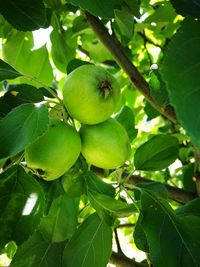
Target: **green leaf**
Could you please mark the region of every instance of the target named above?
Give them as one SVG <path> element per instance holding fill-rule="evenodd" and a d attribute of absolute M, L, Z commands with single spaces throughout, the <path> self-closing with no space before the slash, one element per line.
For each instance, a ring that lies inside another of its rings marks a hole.
<path fill-rule="evenodd" d="M 149 102 L 145 101 L 145 105 L 144 110 L 147 116 L 147 120 L 151 120 L 161 115 L 157 110 L 153 107 L 152 106 Z"/>
<path fill-rule="evenodd" d="M 136 224 L 133 236 L 134 237 L 134 241 L 138 249 L 139 249 L 148 253 L 149 252 L 149 248 L 146 236 L 144 231 L 141 225 L 141 222 L 143 218 L 142 214 L 140 214 Z"/>
<path fill-rule="evenodd" d="M 94 191 L 98 193 L 107 195 L 113 197 L 115 196 L 115 190 L 113 186 L 105 182 L 94 173 L 92 172 L 88 172 L 86 173 L 85 174 L 86 192 L 87 193 L 89 191 Z"/>
<path fill-rule="evenodd" d="M 70 29 L 66 31 L 60 32 L 54 29 L 51 33 L 50 35 L 51 43 L 52 43 L 51 52 L 52 58 L 57 68 L 64 73 L 66 73 L 67 65 L 75 56 L 76 55 L 77 41 L 77 37 L 73 37 L 74 32 Z"/>
<path fill-rule="evenodd" d="M 5 40 L 4 38 L 4 44 L 2 50 L 3 58 L 11 65 L 17 70 L 22 73 L 30 75 L 34 77 L 48 86 L 52 86 L 53 77 L 53 73 L 52 68 L 50 63 L 47 49 L 45 45 L 39 48 L 40 49 L 33 50 L 34 45 L 33 36 L 31 32 L 21 32 L 12 30 L 9 34 Z M 21 76 L 20 81 L 22 83 L 28 83 L 37 87 L 42 86 L 37 83 Z"/>
<path fill-rule="evenodd" d="M 4 95 L 5 100 L 8 105 L 12 107 L 15 107 L 22 104 L 27 103 L 35 103 L 43 101 L 44 99 L 43 95 L 40 89 L 38 89 L 30 85 L 26 84 L 20 84 L 18 85 L 11 85 L 10 84 L 9 89 Z"/>
<path fill-rule="evenodd" d="M 105 267 L 108 262 L 111 255 L 112 247 L 112 228 L 103 222 L 96 214 L 92 214 L 83 222 L 67 245 L 64 250 L 63 257 L 63 266 L 68 267 Z"/>
<path fill-rule="evenodd" d="M 158 5 L 153 14 L 147 17 L 147 18 L 145 21 L 145 23 L 150 23 L 154 22 L 155 23 L 159 26 L 163 26 L 168 24 L 169 22 L 173 22 L 177 15 L 172 6 L 169 2 L 165 1 L 160 1 L 160 5 L 158 1 Z"/>
<path fill-rule="evenodd" d="M 195 174 L 195 164 L 193 163 L 191 163 L 183 167 L 182 174 L 183 172 L 183 176 L 182 178 L 184 189 L 191 191 L 196 192 L 197 188 L 196 182 L 195 182 L 193 178 Z"/>
<path fill-rule="evenodd" d="M 181 28 L 178 31 L 174 36 L 170 44 L 167 48 L 164 59 L 161 69 L 161 73 L 163 77 L 167 84 L 167 89 L 169 93 L 170 102 L 174 106 L 178 119 L 196 144 L 200 147 L 200 140 L 199 136 L 200 128 L 200 119 L 199 115 L 200 111 L 200 77 L 199 73 L 200 57 L 200 42 L 199 38 L 200 32 L 200 24 L 198 21 L 194 21 L 190 19 L 187 19 L 183 21 Z M 195 123 L 193 122 L 195 117 Z"/>
<path fill-rule="evenodd" d="M 125 37 L 129 40 L 131 40 L 133 38 L 134 30 L 134 18 L 133 14 L 129 12 L 129 11 L 125 9 L 119 10 L 116 9 L 114 12 L 115 14 L 115 21 L 117 24 L 119 28 L 121 35 Z"/>
<path fill-rule="evenodd" d="M 200 256 L 199 252 L 200 242 L 200 220 L 199 216 L 186 216 L 178 217 L 174 212 L 169 204 L 165 200 L 148 190 L 143 189 L 141 193 L 141 210 L 143 217 L 141 223 L 141 225 L 145 233 L 149 247 L 150 255 L 154 267 L 179 267 L 188 266 L 195 267 L 199 266 Z"/>
<path fill-rule="evenodd" d="M 158 135 L 153 137 L 145 143 L 140 146 L 136 151 L 134 158 L 134 162 L 136 169 L 150 171 L 161 170 L 167 167 L 174 162 L 178 155 L 179 146 L 178 139 L 175 137 L 167 135 Z"/>
<path fill-rule="evenodd" d="M 168 192 L 165 186 L 165 185 L 162 184 L 157 182 L 152 182 L 148 183 L 142 183 L 137 185 L 138 188 L 151 191 L 151 192 L 156 194 L 158 196 L 164 199 L 167 199 L 168 197 Z M 136 194 L 138 191 L 133 192 Z M 141 191 L 140 189 L 139 191 Z"/>
<path fill-rule="evenodd" d="M 67 74 L 68 74 L 80 66 L 90 64 L 92 63 L 85 61 L 83 61 L 79 59 L 73 58 L 75 59 L 73 59 L 68 63 L 67 68 Z"/>
<path fill-rule="evenodd" d="M 21 74 L 12 67 L 7 63 L 0 59 L 0 81 L 2 81 L 8 79 L 14 79 L 20 76 L 22 76 L 22 74 Z"/>
<path fill-rule="evenodd" d="M 176 215 L 181 216 L 187 216 L 189 215 L 200 216 L 200 198 L 197 198 L 189 202 L 182 206 L 181 206 L 177 209 L 176 210 Z"/>
<path fill-rule="evenodd" d="M 140 6 L 138 0 L 124 0 L 124 1 L 127 5 L 129 9 L 133 15 L 139 18 L 140 16 Z"/>
<path fill-rule="evenodd" d="M 89 34 L 85 34 L 81 35 L 82 50 L 83 49 L 87 51 L 89 56 L 92 61 L 97 62 L 102 62 L 106 61 L 113 60 L 113 58 L 110 52 L 95 35 L 94 33 L 87 33 Z"/>
<path fill-rule="evenodd" d="M 47 216 L 42 219 L 40 227 L 43 233 L 43 238 L 50 243 L 59 242 L 65 241 L 66 239 L 70 239 L 74 232 L 75 232 L 77 224 L 77 219 L 79 203 L 79 199 L 77 198 L 70 198 L 65 194 L 61 194 L 58 198 L 54 199 L 49 212 Z"/>
<path fill-rule="evenodd" d="M 185 1 L 179 0 L 170 0 L 177 13 L 182 15 L 184 16 L 188 16 L 186 15 L 192 16 L 196 18 L 199 18 L 200 16 L 200 5 L 198 1 L 194 0 L 183 0 Z"/>
<path fill-rule="evenodd" d="M 48 86 L 51 86 L 53 81 L 53 72 L 51 64 L 50 64 L 48 52 L 46 46 L 47 45 L 45 45 L 40 48 L 32 51 L 31 51 L 27 59 L 26 65 L 25 66 L 21 66 L 20 69 L 23 73 L 31 75 L 44 84 Z M 33 84 L 36 85 L 38 88 L 38 83 Z M 25 79 L 26 83 L 27 83 L 28 79 Z M 23 56 L 23 54 L 20 55 Z"/>
<path fill-rule="evenodd" d="M 36 105 L 31 103 L 29 104 L 23 104 L 15 108 L 10 112 L 2 119 L 0 121 L 0 148 L 1 146 L 0 154 L 0 158 L 5 158 L 13 156 L 23 150 L 26 146 L 34 141 L 44 133 L 47 129 L 49 120 L 48 116 L 48 112 L 47 108 L 43 105 Z"/>
<path fill-rule="evenodd" d="M 62 267 L 62 256 L 64 244 L 62 243 L 50 243 L 45 240 L 43 236 L 43 233 L 39 230 L 37 230 L 27 241 L 20 246 L 19 246 L 15 255 L 10 265 L 10 267 L 40 267 L 38 266 L 44 267 L 42 266 L 49 267 Z"/>
<path fill-rule="evenodd" d="M 84 1 L 86 0 L 68 0 L 68 2 L 69 2 L 86 10 L 93 14 L 93 15 L 98 16 L 105 18 L 113 18 L 114 16 L 114 9 L 119 8 L 123 3 L 124 5 L 124 0 L 108 0 L 110 1 L 102 0 L 97 2 L 97 1 L 90 0 Z"/>
<path fill-rule="evenodd" d="M 9 241 L 14 240 L 18 245 L 22 243 L 34 232 L 36 228 L 39 223 L 44 211 L 45 203 L 44 193 L 40 185 L 33 177 L 29 175 L 24 171 L 22 167 L 13 166 L 5 172 L 0 175 L 0 230 L 0 240 L 1 240 L 0 244 L 1 248 Z"/>
<path fill-rule="evenodd" d="M 129 204 L 120 200 L 118 200 L 114 199 L 109 196 L 102 194 L 100 194 L 94 191 L 89 191 L 88 194 L 90 203 L 97 212 L 100 218 L 104 220 L 108 225 L 112 225 L 114 221 L 113 219 L 120 217 L 119 218 L 127 217 L 133 214 L 136 210 L 135 205 L 133 204 Z"/>
<path fill-rule="evenodd" d="M 11 108 L 6 102 L 4 96 L 2 97 L 0 97 L 0 119 L 3 118 L 6 114 L 10 112 Z"/>
<path fill-rule="evenodd" d="M 138 132 L 136 128 L 135 127 L 135 117 L 133 112 L 132 109 L 127 106 L 124 106 L 121 110 L 119 114 L 116 117 L 117 121 L 121 123 L 126 130 L 128 134 L 130 142 L 137 136 L 137 132 Z"/>
<path fill-rule="evenodd" d="M 14 0 L 8 0 L 4 1 L 0 1 L 0 12 L 10 24 L 11 24 L 17 29 L 23 31 L 32 31 L 38 29 L 46 24 L 46 12 L 44 4 L 42 0 L 34 0 L 34 4 L 31 0 L 25 0 L 27 1 L 21 0 L 16 1 Z"/>
<path fill-rule="evenodd" d="M 169 98 L 168 93 L 166 88 L 166 84 L 162 81 L 161 76 L 157 69 L 156 70 L 152 70 L 150 73 L 150 79 L 149 83 L 150 85 L 151 95 L 157 103 L 158 103 L 163 106 L 167 106 L 165 105 L 169 104 Z"/>
<path fill-rule="evenodd" d="M 84 175 L 83 173 L 79 173 L 75 172 L 76 173 L 71 172 L 67 172 L 62 176 L 62 180 L 61 180 L 64 191 L 66 192 L 68 197 L 80 197 L 84 192 Z"/>

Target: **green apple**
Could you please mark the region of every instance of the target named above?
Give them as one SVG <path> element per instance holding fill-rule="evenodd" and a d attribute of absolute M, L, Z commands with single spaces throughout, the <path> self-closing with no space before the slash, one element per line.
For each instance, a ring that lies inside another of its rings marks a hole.
<path fill-rule="evenodd" d="M 115 78 L 108 72 L 103 68 L 99 66 L 89 65 L 83 65 L 77 68 L 68 75 L 64 83 L 63 90 L 63 101 L 71 117 L 76 119 L 85 124 L 96 124 L 104 121 L 109 118 L 111 114 L 115 111 L 116 106 L 120 97 L 120 90 L 117 82 Z"/>
<path fill-rule="evenodd" d="M 77 131 L 72 127 L 63 122 L 58 119 L 50 119 L 50 123 L 48 131 L 46 133 L 25 149 L 25 159 L 27 166 L 31 168 L 37 172 L 43 179 L 48 180 L 53 180 L 58 178 L 62 175 L 69 169 L 70 169 L 77 159 L 80 153 L 81 149 L 81 142 L 80 137 Z"/>
<path fill-rule="evenodd" d="M 103 122 L 95 125 L 83 125 L 80 130 L 81 139 L 82 143 L 82 151 L 81 149 L 82 154 L 87 161 L 89 163 L 97 167 L 108 169 L 112 169 L 123 165 L 130 155 L 131 151 L 130 142 L 126 131 L 121 124 L 114 119 L 111 118 Z"/>

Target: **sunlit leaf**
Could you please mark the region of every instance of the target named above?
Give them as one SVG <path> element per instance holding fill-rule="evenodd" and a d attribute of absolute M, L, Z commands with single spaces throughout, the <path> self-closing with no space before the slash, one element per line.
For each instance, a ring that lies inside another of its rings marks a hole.
<path fill-rule="evenodd" d="M 137 149 L 134 157 L 134 161 L 136 169 L 141 170 L 147 170 L 151 171 L 160 170 L 165 168 L 172 164 L 178 156 L 178 152 L 179 146 L 178 139 L 175 137 L 167 135 L 159 135 L 153 137 L 143 144 Z"/>

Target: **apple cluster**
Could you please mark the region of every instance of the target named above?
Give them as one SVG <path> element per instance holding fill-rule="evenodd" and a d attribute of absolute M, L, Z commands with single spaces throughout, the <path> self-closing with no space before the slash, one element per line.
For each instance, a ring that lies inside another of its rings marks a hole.
<path fill-rule="evenodd" d="M 100 168 L 107 169 L 113 169 L 124 164 L 130 154 L 131 150 L 129 139 L 126 131 L 118 121 L 110 117 L 115 111 L 118 102 L 120 97 L 120 91 L 118 83 L 114 77 L 102 67 L 89 64 L 78 67 L 67 76 L 63 88 L 63 102 L 70 116 L 81 123 L 79 132 L 73 127 L 57 119 L 50 119 L 50 125 L 48 131 L 25 150 L 25 159 L 29 167 L 36 170 L 40 176 L 47 180 L 53 180 L 58 178 L 71 168 L 81 153 L 88 163 Z M 52 147 L 50 144 L 54 144 Z"/>

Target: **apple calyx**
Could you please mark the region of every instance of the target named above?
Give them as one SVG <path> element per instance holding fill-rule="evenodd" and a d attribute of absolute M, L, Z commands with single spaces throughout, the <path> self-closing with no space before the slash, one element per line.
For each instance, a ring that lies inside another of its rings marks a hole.
<path fill-rule="evenodd" d="M 105 99 L 106 99 L 111 95 L 113 95 L 113 89 L 110 81 L 106 80 L 102 80 L 100 83 L 99 87 L 104 98 Z"/>

